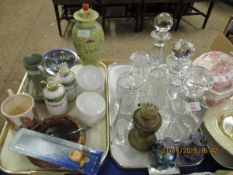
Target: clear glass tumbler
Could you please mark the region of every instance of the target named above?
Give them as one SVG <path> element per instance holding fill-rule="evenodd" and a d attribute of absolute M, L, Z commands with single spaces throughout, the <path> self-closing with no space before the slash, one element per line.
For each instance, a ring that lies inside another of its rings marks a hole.
<path fill-rule="evenodd" d="M 140 103 L 152 103 L 158 107 L 159 108 L 161 108 L 163 106 L 165 97 L 166 95 L 167 82 L 167 78 L 164 70 L 160 68 L 158 68 L 151 70 L 151 71 L 140 95 L 140 100 L 139 98 Z"/>

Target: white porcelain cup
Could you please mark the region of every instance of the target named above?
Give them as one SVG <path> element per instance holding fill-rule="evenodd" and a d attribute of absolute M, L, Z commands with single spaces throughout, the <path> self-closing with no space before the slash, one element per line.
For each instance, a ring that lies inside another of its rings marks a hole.
<path fill-rule="evenodd" d="M 31 128 L 35 123 L 36 116 L 35 118 L 36 112 L 34 106 L 34 101 L 33 97 L 27 94 L 23 93 L 15 94 L 10 90 L 8 90 L 8 94 L 9 96 L 2 102 L 1 106 L 1 110 L 2 114 L 6 117 L 12 129 L 17 130 L 22 127 Z"/>

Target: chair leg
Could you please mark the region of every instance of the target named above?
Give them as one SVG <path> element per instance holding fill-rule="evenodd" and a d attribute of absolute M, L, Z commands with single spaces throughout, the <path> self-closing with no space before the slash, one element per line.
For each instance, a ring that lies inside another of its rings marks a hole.
<path fill-rule="evenodd" d="M 68 9 L 66 5 L 64 7 L 64 12 L 66 20 L 68 21 Z"/>
<path fill-rule="evenodd" d="M 105 30 L 105 25 L 106 11 L 106 6 L 105 5 L 101 5 L 101 9 L 102 19 L 102 25 L 104 32 Z"/>
<path fill-rule="evenodd" d="M 175 31 L 177 31 L 179 27 L 180 22 L 183 14 L 183 2 L 182 2 L 177 5 L 176 6 L 176 11 L 175 9 L 176 13 L 175 15 L 176 17 Z M 177 8 L 178 5 L 178 10 Z"/>
<path fill-rule="evenodd" d="M 204 29 L 206 25 L 212 10 L 215 3 L 215 0 L 211 0 L 209 6 L 205 19 L 203 24 L 202 29 Z"/>
<path fill-rule="evenodd" d="M 125 16 L 127 16 L 129 12 L 129 5 L 128 3 L 125 7 Z"/>
<path fill-rule="evenodd" d="M 59 35 L 62 36 L 61 26 L 60 22 L 60 18 L 59 14 L 58 5 L 57 4 L 53 4 L 54 6 L 55 13 L 57 22 L 58 29 L 59 31 Z"/>
<path fill-rule="evenodd" d="M 139 31 L 142 32 L 143 27 L 144 23 L 144 16 L 146 9 L 146 4 L 142 4 L 141 7 L 141 15 L 140 16 L 141 19 L 140 22 L 141 20 L 140 25 Z"/>
<path fill-rule="evenodd" d="M 136 4 L 136 21 L 135 28 L 135 32 L 139 32 L 140 30 L 140 15 L 141 17 L 140 13 L 141 9 L 140 8 L 140 4 Z"/>

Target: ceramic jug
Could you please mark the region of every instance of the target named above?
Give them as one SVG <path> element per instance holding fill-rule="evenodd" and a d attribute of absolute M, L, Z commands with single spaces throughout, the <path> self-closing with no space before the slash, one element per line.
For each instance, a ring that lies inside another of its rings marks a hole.
<path fill-rule="evenodd" d="M 56 77 L 59 83 L 63 85 L 65 87 L 65 91 L 67 98 L 69 102 L 74 100 L 75 99 L 76 99 L 77 94 L 77 90 L 75 76 L 73 72 L 69 70 L 68 66 L 66 62 L 65 62 L 61 64 L 60 65 L 59 72 Z"/>
<path fill-rule="evenodd" d="M 43 102 L 44 100 L 43 93 L 43 89 L 40 85 L 40 82 L 47 79 L 46 74 L 46 73 L 43 67 L 43 56 L 39 54 L 33 54 L 30 56 L 25 56 L 22 61 L 25 68 L 27 72 L 27 82 L 25 87 L 23 87 L 24 91 L 32 96 L 33 96 L 34 100 L 37 101 Z"/>
<path fill-rule="evenodd" d="M 65 87 L 61 84 L 57 82 L 56 77 L 55 77 L 52 76 L 48 78 L 47 82 L 43 81 L 41 82 L 41 86 L 44 86 L 43 94 L 44 96 L 46 107 L 49 113 L 53 115 L 61 115 L 65 114 L 68 108 L 67 96 L 66 95 L 65 91 Z"/>
<path fill-rule="evenodd" d="M 88 4 L 83 4 L 82 9 L 81 9 L 74 13 L 74 19 L 77 20 L 72 30 L 72 38 L 74 46 L 78 55 L 79 55 L 83 65 L 94 65 L 98 66 L 100 57 L 101 57 L 101 52 L 103 45 L 104 37 L 104 33 L 102 27 L 96 20 L 99 16 L 98 12 L 94 11 L 95 10 L 90 9 Z"/>

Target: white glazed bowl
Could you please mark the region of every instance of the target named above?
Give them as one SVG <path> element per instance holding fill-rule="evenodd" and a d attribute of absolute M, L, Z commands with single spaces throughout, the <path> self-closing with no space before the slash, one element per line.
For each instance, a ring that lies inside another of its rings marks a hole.
<path fill-rule="evenodd" d="M 93 92 L 84 92 L 77 97 L 76 102 L 77 113 L 80 120 L 80 121 L 89 126 L 96 124 L 99 121 L 104 117 L 106 109 L 106 104 L 105 100 L 102 96 L 97 93 Z"/>
<path fill-rule="evenodd" d="M 79 72 L 78 71 L 77 78 L 77 82 L 81 93 L 86 91 L 100 93 L 98 94 L 103 94 L 104 88 L 104 77 L 102 71 L 98 68 L 94 66 L 90 65 L 86 66 L 83 66 Z"/>

